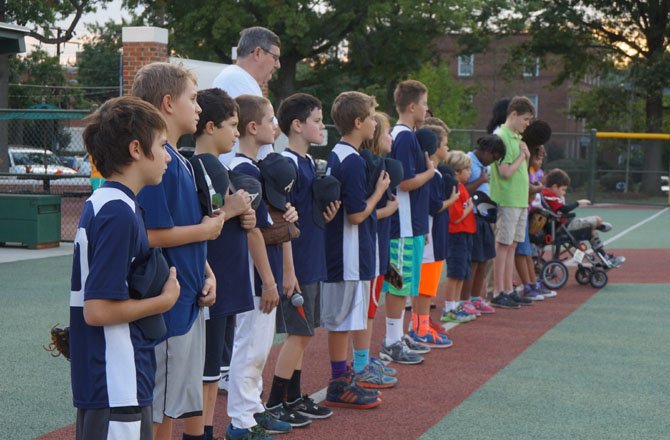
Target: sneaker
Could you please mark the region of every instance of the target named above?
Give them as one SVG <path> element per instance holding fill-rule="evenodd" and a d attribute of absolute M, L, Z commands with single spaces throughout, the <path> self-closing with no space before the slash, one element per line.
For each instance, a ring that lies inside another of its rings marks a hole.
<path fill-rule="evenodd" d="M 494 307 L 514 309 L 519 309 L 520 305 L 516 302 L 509 298 L 508 294 L 501 292 L 498 296 L 493 298 L 490 304 Z"/>
<path fill-rule="evenodd" d="M 289 407 L 285 401 L 273 407 L 267 407 L 267 412 L 271 415 L 276 419 L 280 421 L 288 423 L 293 428 L 303 427 L 311 424 L 311 420 L 307 417 L 298 413 Z"/>
<path fill-rule="evenodd" d="M 611 254 L 608 254 L 608 258 L 610 265 L 614 268 L 619 268 L 626 260 L 627 259 L 623 256 L 615 256 Z"/>
<path fill-rule="evenodd" d="M 479 316 L 482 314 L 476 309 L 471 301 L 467 301 L 462 304 L 463 310 L 472 315 Z"/>
<path fill-rule="evenodd" d="M 354 373 L 354 380 L 358 386 L 365 388 L 381 389 L 394 387 L 398 381 L 395 377 L 385 375 L 378 369 L 368 364 L 364 370 L 360 373 Z"/>
<path fill-rule="evenodd" d="M 444 311 L 440 320 L 444 322 L 461 323 L 466 323 L 474 320 L 477 316 L 470 314 L 463 309 L 460 305 L 457 309 L 445 312 Z"/>
<path fill-rule="evenodd" d="M 603 232 L 607 232 L 611 231 L 612 227 L 612 224 L 608 222 L 602 222 L 596 229 Z"/>
<path fill-rule="evenodd" d="M 228 440 L 275 440 L 274 438 L 269 436 L 267 432 L 263 428 L 258 425 L 248 429 L 238 428 L 233 427 L 232 424 L 229 424 L 226 430 L 225 439 Z"/>
<path fill-rule="evenodd" d="M 287 422 L 276 419 L 271 413 L 267 410 L 261 413 L 254 414 L 254 418 L 260 427 L 267 431 L 268 434 L 281 434 L 290 432 L 292 429 L 291 425 Z"/>
<path fill-rule="evenodd" d="M 407 346 L 410 351 L 415 353 L 421 355 L 429 353 L 431 349 L 427 345 L 417 342 L 411 338 L 405 333 L 402 337 L 401 341 Z"/>
<path fill-rule="evenodd" d="M 333 415 L 333 411 L 329 408 L 316 404 L 308 395 L 304 395 L 292 402 L 288 402 L 289 408 L 301 415 L 311 419 L 325 419 L 330 417 Z"/>
<path fill-rule="evenodd" d="M 218 391 L 221 393 L 226 393 L 227 395 L 229 388 L 229 373 L 225 372 L 227 373 L 222 373 L 220 379 L 218 383 Z"/>
<path fill-rule="evenodd" d="M 441 335 L 446 337 L 449 338 L 449 336 L 447 332 L 444 327 L 440 324 L 434 321 L 433 322 L 432 316 L 429 321 L 430 327 L 430 329 Z"/>
<path fill-rule="evenodd" d="M 348 375 L 335 379 L 331 380 L 328 386 L 325 405 L 332 407 L 339 407 L 359 409 L 369 409 L 379 406 L 382 402 L 379 398 L 366 393 L 364 389 L 358 386 L 352 380 L 353 375 Z"/>
<path fill-rule="evenodd" d="M 447 348 L 454 344 L 445 336 L 440 335 L 433 330 L 429 330 L 427 334 L 423 336 L 418 335 L 417 333 L 413 331 L 409 333 L 409 337 L 413 339 L 414 341 L 428 346 L 431 348 Z"/>
<path fill-rule="evenodd" d="M 545 298 L 552 298 L 557 296 L 557 293 L 554 291 L 546 288 L 541 280 L 536 281 L 536 290 Z"/>
<path fill-rule="evenodd" d="M 495 313 L 495 309 L 486 301 L 482 299 L 473 302 L 474 307 L 481 313 L 479 314 L 493 314 Z"/>
<path fill-rule="evenodd" d="M 385 375 L 389 376 L 396 377 L 398 374 L 397 370 L 388 366 L 384 364 L 384 362 L 379 359 L 374 357 L 370 357 L 370 365 L 372 365 L 377 368 L 382 370 Z"/>
<path fill-rule="evenodd" d="M 533 300 L 526 298 L 525 298 L 520 295 L 515 291 L 512 292 L 507 294 L 509 299 L 513 301 L 522 306 L 527 306 L 532 305 Z"/>
<path fill-rule="evenodd" d="M 412 365 L 422 363 L 424 359 L 421 355 L 411 351 L 409 349 L 402 341 L 398 341 L 388 347 L 384 342 L 379 355 L 379 358 L 383 360 L 396 362 L 396 363 Z"/>
<path fill-rule="evenodd" d="M 532 301 L 542 301 L 544 300 L 544 296 L 538 292 L 538 290 L 534 287 L 536 286 L 528 285 L 524 290 L 524 296 L 526 299 L 530 299 Z"/>

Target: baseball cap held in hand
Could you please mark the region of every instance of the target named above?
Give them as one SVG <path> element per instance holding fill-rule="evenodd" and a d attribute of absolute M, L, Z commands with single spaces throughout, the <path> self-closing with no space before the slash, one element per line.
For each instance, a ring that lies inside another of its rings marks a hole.
<path fill-rule="evenodd" d="M 341 184 L 336 178 L 330 175 L 323 175 L 325 176 L 316 177 L 312 182 L 312 215 L 314 223 L 321 228 L 325 230 L 325 221 L 323 214 L 327 206 L 331 203 L 341 198 Z"/>
<path fill-rule="evenodd" d="M 297 177 L 295 165 L 289 159 L 278 153 L 269 153 L 258 165 L 260 170 L 265 198 L 271 206 L 281 211 L 286 211 L 287 197 L 294 185 Z"/>
<path fill-rule="evenodd" d="M 146 260 L 131 273 L 128 280 L 129 293 L 131 298 L 136 299 L 144 299 L 158 296 L 162 291 L 163 286 L 169 277 L 169 266 L 160 248 L 152 248 L 149 255 Z M 159 339 L 163 337 L 167 331 L 163 316 L 161 314 L 157 314 L 134 321 L 147 339 Z"/>

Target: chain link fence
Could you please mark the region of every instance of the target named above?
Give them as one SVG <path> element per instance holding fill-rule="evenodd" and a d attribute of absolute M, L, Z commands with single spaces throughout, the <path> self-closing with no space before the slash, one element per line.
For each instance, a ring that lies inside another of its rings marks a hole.
<path fill-rule="evenodd" d="M 61 238 L 65 241 L 73 241 L 82 208 L 91 191 L 89 176 L 90 169 L 82 139 L 83 118 L 90 112 L 39 108 L 26 110 L 0 110 L 0 166 L 0 193 L 43 194 L 56 194 L 61 196 Z M 668 197 L 661 192 L 661 178 L 668 175 L 670 141 L 660 142 L 661 156 L 660 170 L 645 169 L 644 157 L 653 144 L 649 140 L 597 139 L 594 132 L 564 133 L 554 133 L 546 146 L 547 156 L 543 169 L 562 168 L 571 176 L 571 183 L 568 199 L 589 198 L 595 202 L 664 205 L 668 204 Z M 449 140 L 450 150 L 470 151 L 478 138 L 486 133 L 482 130 L 453 129 Z M 334 126 L 328 124 L 325 145 L 313 146 L 310 151 L 316 159 L 326 159 L 330 150 L 340 137 Z M 650 190 L 644 186 L 645 177 L 658 183 Z M 192 146 L 192 141 L 184 141 L 185 150 Z"/>

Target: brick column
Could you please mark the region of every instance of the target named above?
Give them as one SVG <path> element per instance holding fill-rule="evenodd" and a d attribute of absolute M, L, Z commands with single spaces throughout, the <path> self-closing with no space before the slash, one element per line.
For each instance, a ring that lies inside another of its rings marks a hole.
<path fill-rule="evenodd" d="M 168 33 L 167 29 L 152 27 L 124 27 L 122 30 L 123 56 L 122 61 L 123 67 L 122 71 L 123 79 L 123 94 L 126 95 L 130 94 L 135 74 L 142 66 L 154 62 L 168 62 L 168 52 L 167 48 L 168 38 Z"/>

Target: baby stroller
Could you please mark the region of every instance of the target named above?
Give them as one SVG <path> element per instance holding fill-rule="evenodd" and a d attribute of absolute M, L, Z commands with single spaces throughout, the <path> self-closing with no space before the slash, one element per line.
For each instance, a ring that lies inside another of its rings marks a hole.
<path fill-rule="evenodd" d="M 571 260 L 578 266 L 575 275 L 576 281 L 581 285 L 589 284 L 595 288 L 603 288 L 608 282 L 607 272 L 611 269 L 620 267 L 625 262 L 625 257 L 615 257 L 606 253 L 603 245 L 599 237 L 593 234 L 591 227 L 568 231 L 568 226 L 574 217 L 574 213 L 563 214 L 552 212 L 543 200 L 542 207 L 533 207 L 529 216 L 529 232 L 532 250 L 532 257 L 537 275 L 541 278 L 546 286 L 551 289 L 559 289 L 565 285 L 568 279 L 569 271 L 564 261 Z M 547 246 L 551 247 L 549 260 L 545 260 Z M 587 247 L 587 242 L 591 244 L 591 249 Z"/>

